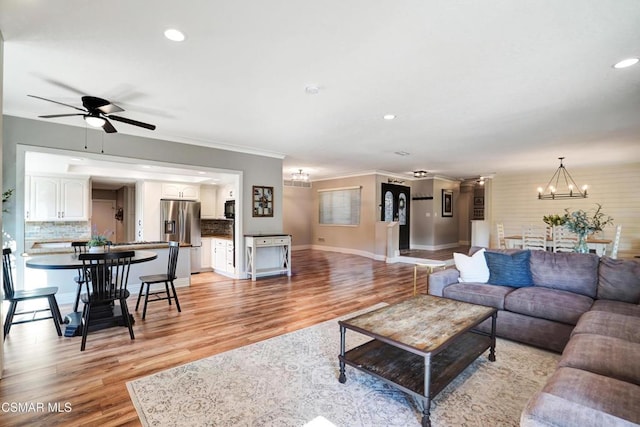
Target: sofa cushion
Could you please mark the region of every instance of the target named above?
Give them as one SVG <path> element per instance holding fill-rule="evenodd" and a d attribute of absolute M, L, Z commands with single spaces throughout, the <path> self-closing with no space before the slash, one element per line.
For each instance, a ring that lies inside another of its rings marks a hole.
<path fill-rule="evenodd" d="M 515 288 L 503 286 L 495 286 L 487 284 L 471 283 L 458 283 L 446 287 L 443 292 L 443 297 L 454 299 L 460 301 L 488 306 L 503 310 L 505 297 L 508 293 L 512 292 Z"/>
<path fill-rule="evenodd" d="M 593 310 L 582 315 L 572 333 L 572 335 L 587 333 L 595 334 L 618 338 L 637 343 L 640 343 L 640 317 L 626 315 L 602 311 L 594 311 Z"/>
<path fill-rule="evenodd" d="M 598 271 L 599 257 L 595 254 L 567 253 L 555 253 L 544 251 L 531 251 L 531 271 L 533 283 L 537 286 L 542 286 L 550 288 L 572 292 L 595 298 L 596 294 L 598 279 Z"/>
<path fill-rule="evenodd" d="M 489 272 L 484 254 L 485 250 L 484 248 L 478 251 L 471 256 L 460 253 L 453 253 L 453 256 L 456 269 L 460 271 L 460 276 L 459 281 L 462 282 L 485 283 L 489 280 Z"/>
<path fill-rule="evenodd" d="M 640 317 L 640 305 L 632 304 L 618 301 L 604 300 L 596 300 L 591 308 L 592 311 L 604 311 L 621 314 Z"/>
<path fill-rule="evenodd" d="M 640 363 L 636 360 L 640 352 L 640 343 L 635 343 L 617 338 L 593 334 L 577 334 L 572 337 L 567 345 L 559 362 L 558 366 L 585 370 L 593 373 L 640 385 Z"/>
<path fill-rule="evenodd" d="M 601 257 L 598 272 L 599 279 L 597 289 L 597 295 L 598 299 L 603 299 L 614 300 L 638 304 L 640 301 L 640 261 L 634 260 L 613 259 L 609 257 Z"/>
<path fill-rule="evenodd" d="M 485 251 L 484 254 L 486 259 L 490 274 L 488 283 L 495 285 L 515 287 L 533 286 L 530 268 L 530 251 L 518 251 L 512 254 L 501 253 L 492 251 Z"/>
<path fill-rule="evenodd" d="M 571 368 L 560 368 L 552 376 L 544 387 L 541 393 L 536 394 L 527 404 L 522 414 L 520 426 L 525 427 L 537 426 L 598 427 L 604 426 L 613 427 L 625 427 L 640 424 L 640 412 L 637 408 L 637 403 L 640 399 L 640 387 L 636 385 L 584 371 Z"/>
<path fill-rule="evenodd" d="M 535 286 L 517 289 L 507 295 L 505 299 L 505 309 L 509 311 L 526 315 L 560 322 L 568 324 L 575 325 L 582 314 L 588 311 L 594 301 L 591 298 L 581 295 L 559 290 Z"/>

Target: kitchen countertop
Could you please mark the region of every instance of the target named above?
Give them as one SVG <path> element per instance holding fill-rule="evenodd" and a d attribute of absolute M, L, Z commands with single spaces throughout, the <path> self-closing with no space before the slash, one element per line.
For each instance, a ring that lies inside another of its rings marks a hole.
<path fill-rule="evenodd" d="M 71 245 L 71 241 L 50 240 L 46 241 L 42 241 L 34 242 L 31 248 L 25 251 L 27 255 L 42 255 L 66 253 L 73 253 L 74 251 Z M 117 243 L 111 246 L 112 251 L 157 249 L 168 248 L 168 242 L 141 242 L 135 242 Z M 190 244 L 181 244 L 180 247 L 190 247 Z"/>

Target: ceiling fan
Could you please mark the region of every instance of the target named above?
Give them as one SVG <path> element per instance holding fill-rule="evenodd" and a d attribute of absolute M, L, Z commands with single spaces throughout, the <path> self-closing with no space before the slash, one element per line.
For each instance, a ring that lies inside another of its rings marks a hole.
<path fill-rule="evenodd" d="M 33 95 L 27 95 L 31 97 L 62 105 L 81 111 L 82 113 L 47 115 L 42 115 L 37 117 L 44 118 L 51 118 L 75 116 L 82 116 L 88 125 L 95 127 L 101 127 L 107 133 L 116 133 L 117 131 L 109 120 L 113 120 L 136 126 L 142 127 L 151 130 L 155 130 L 156 126 L 154 125 L 138 121 L 123 117 L 112 115 L 112 113 L 117 113 L 125 110 L 107 100 L 101 98 L 90 96 L 82 96 L 82 104 L 84 108 L 77 107 L 72 105 Z"/>

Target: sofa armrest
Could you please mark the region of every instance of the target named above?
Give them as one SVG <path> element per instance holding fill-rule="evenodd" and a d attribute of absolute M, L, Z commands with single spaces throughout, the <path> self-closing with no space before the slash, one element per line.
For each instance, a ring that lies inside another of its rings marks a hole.
<path fill-rule="evenodd" d="M 449 268 L 437 271 L 429 275 L 429 286 L 428 293 L 431 295 L 438 296 L 442 297 L 444 288 L 451 284 L 458 283 L 459 275 L 459 271 L 454 268 Z"/>

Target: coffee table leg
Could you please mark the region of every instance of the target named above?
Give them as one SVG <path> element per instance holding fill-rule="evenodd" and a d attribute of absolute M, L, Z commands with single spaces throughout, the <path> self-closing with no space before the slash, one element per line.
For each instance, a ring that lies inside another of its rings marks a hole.
<path fill-rule="evenodd" d="M 345 340 L 346 328 L 341 325 L 340 328 L 341 341 L 340 342 L 340 368 L 339 383 L 346 383 L 345 366 L 344 358 L 345 356 Z"/>
<path fill-rule="evenodd" d="M 430 368 L 430 358 L 431 360 L 430 354 L 425 356 L 424 365 L 425 378 L 424 379 L 424 392 L 422 416 L 422 422 L 421 420 L 422 427 L 431 427 L 430 416 Z"/>
<path fill-rule="evenodd" d="M 492 316 L 491 342 L 489 360 L 493 362 L 496 360 L 495 354 L 496 336 L 496 328 L 497 310 Z"/>

